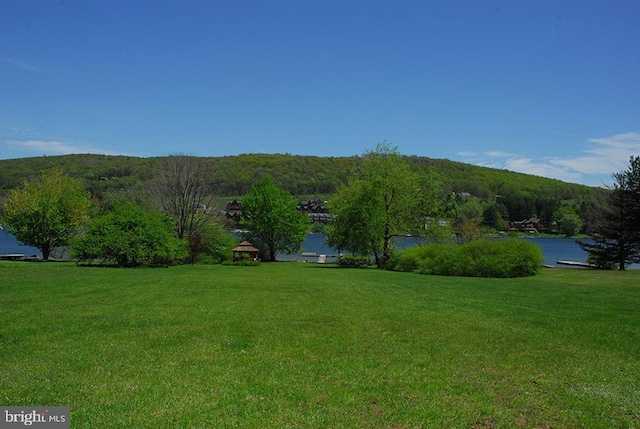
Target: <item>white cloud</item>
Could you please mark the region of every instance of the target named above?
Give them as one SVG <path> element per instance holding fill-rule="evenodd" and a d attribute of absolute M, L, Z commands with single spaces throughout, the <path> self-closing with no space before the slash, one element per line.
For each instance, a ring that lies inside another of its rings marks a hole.
<path fill-rule="evenodd" d="M 578 182 L 582 177 L 581 173 L 574 171 L 567 167 L 555 165 L 547 160 L 544 159 L 539 161 L 529 158 L 522 157 L 520 158 L 508 158 L 503 164 L 503 168 L 513 171 L 545 177 L 553 178 L 569 182 Z"/>
<path fill-rule="evenodd" d="M 458 155 L 465 157 L 468 157 L 477 156 L 477 153 L 470 151 L 461 151 L 463 152 L 458 152 Z"/>
<path fill-rule="evenodd" d="M 515 154 L 501 151 L 489 151 L 484 153 L 487 155 L 493 158 L 508 158 L 516 156 Z"/>
<path fill-rule="evenodd" d="M 28 149 L 34 151 L 46 153 L 51 154 L 64 154 L 77 153 L 78 148 L 68 144 L 62 142 L 56 141 L 34 140 L 28 140 L 26 141 L 10 141 L 9 143 L 13 145 Z"/>
<path fill-rule="evenodd" d="M 591 146 L 572 157 L 546 157 L 535 159 L 529 156 L 513 154 L 500 151 L 485 151 L 482 156 L 474 153 L 460 153 L 458 155 L 475 158 L 468 161 L 474 164 L 496 168 L 500 168 L 518 172 L 557 179 L 570 182 L 581 183 L 594 186 L 601 186 L 610 182 L 611 175 L 628 167 L 629 157 L 633 155 L 640 155 L 640 133 L 625 133 L 608 137 L 588 139 L 587 143 Z"/>
<path fill-rule="evenodd" d="M 606 138 L 589 139 L 589 142 L 599 144 L 608 148 L 603 151 L 606 152 L 612 152 L 617 153 L 621 150 L 629 152 L 636 152 L 640 151 L 640 133 L 625 133 Z M 603 150 L 594 149 L 592 152 L 597 153 L 602 153 Z"/>
<path fill-rule="evenodd" d="M 593 146 L 584 151 L 587 155 L 574 158 L 555 159 L 553 164 L 564 166 L 586 174 L 611 174 L 625 169 L 628 165 L 630 155 L 640 155 L 640 133 L 627 133 L 615 135 L 611 137 L 590 139 L 588 141 Z"/>
<path fill-rule="evenodd" d="M 13 140 L 6 143 L 40 154 L 49 155 L 78 154 L 84 154 L 88 153 L 97 154 L 114 154 L 106 151 L 91 147 L 80 146 L 58 141 L 46 140 L 31 140 L 19 141 Z"/>

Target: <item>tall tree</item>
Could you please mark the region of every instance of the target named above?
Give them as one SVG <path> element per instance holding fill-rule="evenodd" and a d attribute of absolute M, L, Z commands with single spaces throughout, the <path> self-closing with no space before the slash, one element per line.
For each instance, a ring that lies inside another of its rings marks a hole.
<path fill-rule="evenodd" d="M 589 254 L 589 261 L 601 267 L 607 267 L 617 265 L 619 270 L 624 270 L 628 264 L 640 262 L 640 156 L 631 156 L 630 165 L 626 170 L 612 174 L 615 181 L 606 197 L 607 204 L 591 237 L 595 243 L 578 242 Z"/>
<path fill-rule="evenodd" d="M 175 233 L 178 238 L 188 238 L 192 232 L 198 231 L 208 222 L 212 219 L 207 209 L 213 207 L 215 195 L 211 185 L 212 177 L 210 166 L 205 159 L 183 155 L 171 155 L 162 162 L 152 183 L 152 188 L 158 199 L 162 211 L 170 215 L 175 221 Z"/>
<path fill-rule="evenodd" d="M 48 260 L 53 249 L 59 247 L 67 245 L 71 237 L 88 219 L 88 210 L 91 204 L 89 195 L 83 188 L 79 181 L 68 176 L 58 169 L 44 172 L 40 178 L 24 182 L 23 186 L 12 190 L 4 203 L 4 222 L 21 243 L 37 247 L 42 253 L 44 261 Z"/>
<path fill-rule="evenodd" d="M 577 214 L 570 213 L 566 213 L 558 219 L 557 224 L 557 228 L 558 232 L 565 235 L 569 237 L 575 235 L 580 232 L 580 230 L 582 227 L 582 222 L 580 218 Z"/>
<path fill-rule="evenodd" d="M 482 237 L 481 225 L 483 221 L 482 215 L 483 211 L 482 205 L 474 198 L 471 197 L 464 200 L 463 204 L 459 206 L 457 213 L 454 219 L 454 230 L 456 237 L 457 243 L 465 243 Z"/>
<path fill-rule="evenodd" d="M 241 228 L 248 230 L 244 234 L 244 238 L 251 241 L 255 245 L 261 248 L 266 255 L 266 260 L 275 261 L 278 252 L 291 253 L 298 251 L 305 238 L 309 223 L 308 215 L 298 210 L 296 201 L 289 193 L 279 188 L 267 177 L 254 184 L 249 192 L 242 200 L 242 217 L 240 221 Z"/>
<path fill-rule="evenodd" d="M 336 216 L 328 226 L 327 243 L 337 249 L 350 251 L 358 255 L 374 255 L 377 264 L 382 253 L 382 238 L 384 234 L 384 220 L 379 209 L 383 203 L 378 192 L 374 189 L 373 184 L 363 180 L 352 180 L 349 184 L 340 186 L 330 202 L 329 210 Z"/>
<path fill-rule="evenodd" d="M 392 147 L 385 143 L 380 143 L 375 150 L 366 152 L 363 156 L 360 171 L 349 180 L 349 184 L 338 192 L 332 200 L 330 210 L 336 217 L 330 226 L 327 242 L 338 249 L 351 251 L 360 254 L 373 254 L 377 266 L 383 266 L 389 258 L 393 250 L 392 240 L 394 236 L 412 232 L 424 225 L 426 213 L 424 213 L 425 201 L 418 177 L 399 153 L 397 147 Z"/>
<path fill-rule="evenodd" d="M 482 215 L 482 225 L 493 229 L 500 230 L 505 230 L 507 225 L 506 225 L 508 218 L 508 212 L 506 206 L 500 202 L 490 202 L 484 209 Z"/>

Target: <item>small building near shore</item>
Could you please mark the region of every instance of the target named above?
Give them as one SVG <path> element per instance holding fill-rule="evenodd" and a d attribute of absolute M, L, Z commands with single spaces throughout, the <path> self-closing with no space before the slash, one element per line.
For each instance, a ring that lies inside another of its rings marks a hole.
<path fill-rule="evenodd" d="M 236 247 L 232 249 L 233 253 L 233 262 L 244 261 L 259 261 L 259 249 L 255 248 L 251 243 L 247 241 L 243 241 Z"/>

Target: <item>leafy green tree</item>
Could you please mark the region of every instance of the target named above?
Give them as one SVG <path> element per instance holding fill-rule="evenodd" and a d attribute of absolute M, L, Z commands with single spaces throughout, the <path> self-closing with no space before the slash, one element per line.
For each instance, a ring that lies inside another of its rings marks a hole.
<path fill-rule="evenodd" d="M 327 242 L 338 249 L 350 251 L 362 255 L 373 255 L 377 266 L 383 266 L 393 252 L 392 237 L 423 229 L 426 215 L 420 208 L 426 206 L 421 191 L 419 178 L 406 161 L 399 153 L 397 147 L 391 147 L 386 143 L 380 143 L 374 151 L 364 153 L 359 173 L 349 179 L 349 183 L 338 191 L 330 203 L 330 211 L 337 216 L 330 225 Z"/>
<path fill-rule="evenodd" d="M 450 219 L 455 219 L 462 203 L 459 199 L 455 193 L 449 193 L 446 198 L 443 204 L 444 205 L 443 214 L 445 218 Z"/>
<path fill-rule="evenodd" d="M 471 241 L 482 237 L 482 233 L 480 226 L 483 220 L 482 218 L 483 210 L 482 205 L 474 198 L 466 200 L 459 208 L 454 223 L 454 231 L 458 242 L 463 243 Z"/>
<path fill-rule="evenodd" d="M 568 236 L 573 236 L 577 234 L 581 230 L 582 226 L 582 222 L 580 218 L 577 214 L 571 213 L 565 213 L 557 222 L 558 233 Z"/>
<path fill-rule="evenodd" d="M 129 187 L 110 190 L 105 192 L 101 200 L 100 209 L 101 212 L 106 212 L 114 210 L 118 205 L 134 204 L 149 211 L 153 211 L 157 210 L 159 206 L 159 202 L 156 196 L 149 187 L 141 183 L 137 183 Z"/>
<path fill-rule="evenodd" d="M 23 186 L 12 190 L 4 203 L 4 222 L 21 243 L 37 247 L 42 253 L 44 261 L 48 260 L 53 249 L 59 247 L 67 245 L 70 239 L 85 223 L 88 219 L 88 210 L 91 204 L 89 195 L 83 188 L 79 181 L 68 176 L 58 169 L 44 172 L 40 178 L 24 182 Z"/>
<path fill-rule="evenodd" d="M 442 188 L 442 175 L 432 168 L 428 167 L 418 173 L 419 183 L 419 190 L 417 198 L 419 204 L 414 209 L 421 217 L 417 226 L 412 232 L 423 237 L 425 242 L 430 243 L 441 243 L 448 242 L 454 237 L 452 224 L 449 220 L 448 212 L 453 207 L 441 196 Z"/>
<path fill-rule="evenodd" d="M 418 181 L 418 192 L 415 197 L 418 201 L 418 217 L 423 216 L 422 220 L 433 218 L 444 218 L 447 209 L 445 200 L 442 194 L 443 175 L 432 167 L 428 167 L 417 170 L 413 166 L 414 176 Z"/>
<path fill-rule="evenodd" d="M 442 244 L 452 242 L 455 238 L 455 233 L 448 219 L 440 218 L 429 218 L 425 220 L 423 235 L 425 243 L 433 243 Z"/>
<path fill-rule="evenodd" d="M 374 255 L 376 264 L 380 263 L 379 259 L 382 252 L 382 238 L 384 234 L 384 220 L 379 209 L 384 204 L 372 183 L 362 180 L 353 180 L 348 186 L 342 185 L 331 200 L 329 208 L 330 212 L 337 215 L 328 226 L 327 237 L 327 244 L 341 250 L 346 250 L 360 256 Z"/>
<path fill-rule="evenodd" d="M 589 261 L 601 267 L 610 267 L 617 265 L 619 270 L 624 270 L 628 264 L 640 262 L 640 156 L 631 156 L 630 165 L 626 170 L 612 174 L 615 182 L 610 188 L 610 192 L 607 196 L 607 205 L 602 214 L 600 221 L 591 237 L 595 243 L 589 243 L 578 241 L 582 248 L 589 252 Z"/>
<path fill-rule="evenodd" d="M 572 222 L 568 220 L 573 216 L 566 217 L 569 215 L 578 215 L 579 211 L 579 207 L 575 204 L 571 202 L 564 202 L 554 211 L 550 220 L 550 225 L 552 230 L 560 234 L 564 234 L 565 232 L 561 230 L 560 226 L 563 222 L 563 218 L 566 218 L 564 224 Z M 580 223 L 579 230 L 582 226 L 582 223 Z M 568 235 L 576 235 L 574 233 Z"/>
<path fill-rule="evenodd" d="M 187 253 L 184 247 L 184 242 L 176 238 L 173 233 L 173 220 L 166 215 L 146 210 L 134 204 L 124 204 L 116 206 L 113 210 L 95 218 L 83 235 L 75 240 L 72 254 L 81 262 L 98 260 L 103 263 L 112 264 L 123 267 L 133 267 L 146 264 L 154 265 L 170 263 L 176 259 L 186 257 Z"/>
<path fill-rule="evenodd" d="M 270 178 L 266 177 L 253 185 L 250 191 L 242 200 L 242 217 L 240 221 L 241 227 L 248 231 L 242 236 L 264 251 L 267 261 L 275 261 L 278 252 L 291 253 L 298 251 L 305 238 L 309 223 L 308 215 L 297 210 L 297 201 L 287 192 L 277 187 Z"/>
<path fill-rule="evenodd" d="M 507 226 L 508 212 L 507 208 L 502 203 L 498 202 L 494 202 L 487 205 L 484 209 L 482 216 L 482 225 L 496 230 L 503 231 L 505 230 Z"/>

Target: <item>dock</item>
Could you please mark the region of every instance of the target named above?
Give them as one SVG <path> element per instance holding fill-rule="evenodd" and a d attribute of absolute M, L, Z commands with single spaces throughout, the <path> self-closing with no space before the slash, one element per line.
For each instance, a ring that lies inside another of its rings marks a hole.
<path fill-rule="evenodd" d="M 306 262 L 310 262 L 309 261 L 317 258 L 316 262 L 320 264 L 328 263 L 328 259 L 337 259 L 340 255 L 331 255 L 321 254 L 314 252 L 301 252 L 299 260 Z"/>
<path fill-rule="evenodd" d="M 0 260 L 20 260 L 25 259 L 25 255 L 23 254 L 2 254 L 4 255 L 0 255 Z"/>
<path fill-rule="evenodd" d="M 597 266 L 596 265 L 584 262 L 571 261 L 563 260 L 559 260 L 555 262 L 559 265 L 564 265 L 577 267 L 584 268 L 597 268 Z"/>

